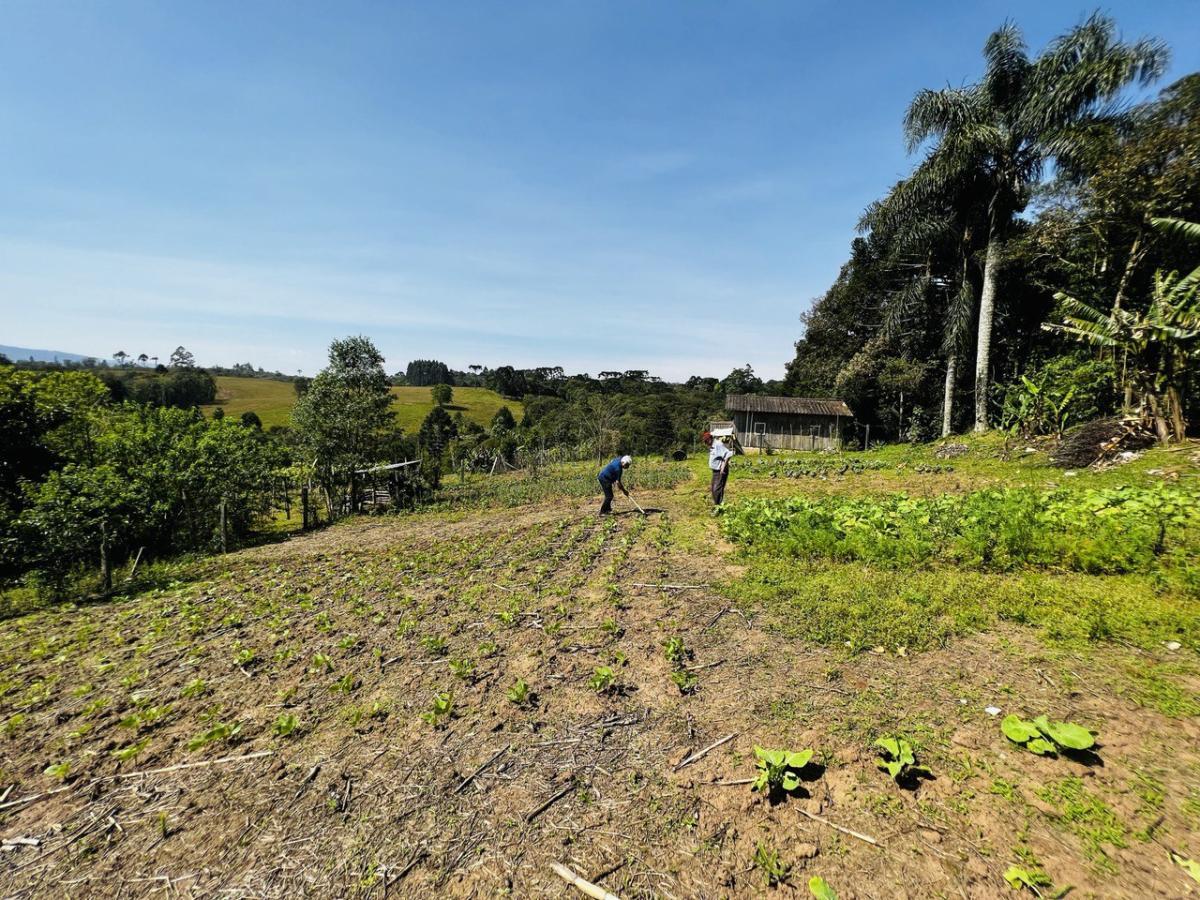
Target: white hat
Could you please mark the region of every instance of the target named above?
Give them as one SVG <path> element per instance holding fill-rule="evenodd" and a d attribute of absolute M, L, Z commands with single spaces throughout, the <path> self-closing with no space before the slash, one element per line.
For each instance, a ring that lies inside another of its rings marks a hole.
<path fill-rule="evenodd" d="M 621 462 L 622 467 L 626 467 L 632 464 L 633 459 L 630 455 L 625 455 L 621 457 L 620 464 Z"/>

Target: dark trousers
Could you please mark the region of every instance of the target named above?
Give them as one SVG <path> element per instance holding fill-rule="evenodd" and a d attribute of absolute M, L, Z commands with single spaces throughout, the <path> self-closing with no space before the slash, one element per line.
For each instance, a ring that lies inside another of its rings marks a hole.
<path fill-rule="evenodd" d="M 711 493 L 715 506 L 723 504 L 723 498 L 728 477 L 728 468 L 712 471 Z"/>
<path fill-rule="evenodd" d="M 601 479 L 599 479 L 605 498 L 600 509 L 600 515 L 606 515 L 611 513 L 611 508 L 614 497 L 613 485 Z"/>

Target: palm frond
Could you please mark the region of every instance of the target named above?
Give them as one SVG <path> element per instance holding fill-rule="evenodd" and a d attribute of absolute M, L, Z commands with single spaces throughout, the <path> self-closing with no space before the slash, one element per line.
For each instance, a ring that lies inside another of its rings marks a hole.
<path fill-rule="evenodd" d="M 904 323 L 912 318 L 914 313 L 925 300 L 930 284 L 930 279 L 925 274 L 908 280 L 900 289 L 890 294 L 885 303 L 883 309 L 882 334 L 890 340 L 899 336 L 903 330 Z"/>
<path fill-rule="evenodd" d="M 1191 240 L 1200 240 L 1200 223 L 1196 223 L 1174 218 L 1152 218 L 1151 222 L 1156 228 L 1165 233 Z"/>
<path fill-rule="evenodd" d="M 1027 83 L 1025 100 L 1018 119 L 1019 130 L 1027 134 L 1038 136 L 1054 132 L 1115 97 L 1127 86 L 1133 83 L 1149 84 L 1165 70 L 1169 55 L 1166 45 L 1157 40 L 1142 40 L 1132 44 L 1120 42 L 1113 19 L 1100 14 L 1093 14 L 1083 23 L 1055 40 L 1035 61 Z"/>
<path fill-rule="evenodd" d="M 948 355 L 959 353 L 965 350 L 971 333 L 974 320 L 976 304 L 975 293 L 969 279 L 964 277 L 960 281 L 958 290 L 952 294 L 947 305 L 945 323 L 943 333 L 943 351 Z"/>
<path fill-rule="evenodd" d="M 973 88 L 945 88 L 940 90 L 925 89 L 916 94 L 907 111 L 903 125 L 908 151 L 912 152 L 928 138 L 940 136 L 957 129 L 977 116 L 979 100 Z"/>
<path fill-rule="evenodd" d="M 1013 22 L 1009 21 L 990 35 L 985 44 L 984 51 L 986 70 L 982 85 L 993 105 L 1000 109 L 1008 108 L 1020 95 L 1027 75 L 1031 67 L 1026 44 L 1020 30 Z"/>

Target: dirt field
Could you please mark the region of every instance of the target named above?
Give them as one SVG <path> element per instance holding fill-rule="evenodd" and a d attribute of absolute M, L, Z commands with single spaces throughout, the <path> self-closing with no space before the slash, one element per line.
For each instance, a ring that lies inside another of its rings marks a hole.
<path fill-rule="evenodd" d="M 1187 897 L 1200 888 L 1169 855 L 1200 859 L 1200 674 L 1193 645 L 1052 641 L 1039 629 L 1001 620 L 918 653 L 893 646 L 865 652 L 786 636 L 787 610 L 759 608 L 736 589 L 746 564 L 721 539 L 697 478 L 641 500 L 666 514 L 596 519 L 595 502 L 570 500 L 475 513 L 362 520 L 195 565 L 186 578 L 108 603 L 47 610 L 4 622 L 0 631 L 0 895 L 8 897 L 319 897 L 581 897 L 549 868 L 556 861 L 623 898 L 809 896 L 807 880 L 819 874 L 844 898 L 1018 897 L 1003 875 L 1014 864 L 1041 879 L 1041 896 L 1069 887 L 1076 897 Z M 1005 739 L 998 722 L 1008 712 L 1078 722 L 1099 733 L 1096 753 L 1039 758 Z M 756 746 L 816 752 L 794 794 L 767 797 L 752 790 Z M 876 767 L 874 739 L 902 734 L 933 776 L 900 786 Z M 684 644 L 672 663 L 663 647 L 674 636 Z M 776 857 L 783 883 L 768 887 Z"/>

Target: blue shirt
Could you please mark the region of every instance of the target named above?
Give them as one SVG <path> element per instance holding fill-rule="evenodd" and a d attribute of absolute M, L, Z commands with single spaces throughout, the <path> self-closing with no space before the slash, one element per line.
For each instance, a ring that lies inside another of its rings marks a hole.
<path fill-rule="evenodd" d="M 709 456 L 709 468 L 714 471 L 719 471 L 726 460 L 734 457 L 734 452 L 722 442 L 714 440 Z"/>
<path fill-rule="evenodd" d="M 606 484 L 614 484 L 620 480 L 623 472 L 620 457 L 614 459 L 601 470 L 599 474 L 600 481 Z"/>

